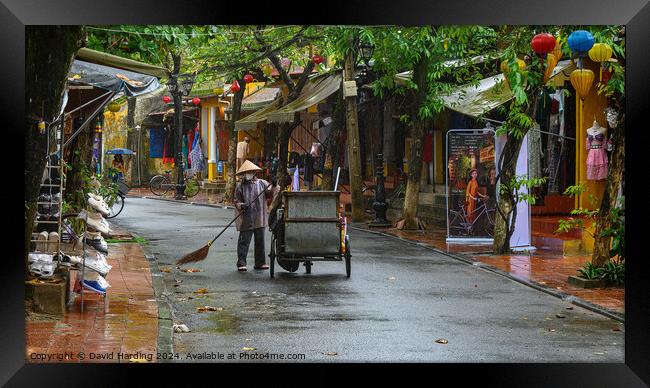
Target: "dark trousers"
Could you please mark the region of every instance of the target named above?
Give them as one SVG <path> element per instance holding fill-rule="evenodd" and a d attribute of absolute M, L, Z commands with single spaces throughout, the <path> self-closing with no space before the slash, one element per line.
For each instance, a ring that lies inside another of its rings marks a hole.
<path fill-rule="evenodd" d="M 237 251 L 238 260 L 237 262 L 237 266 L 245 266 L 248 252 L 251 240 L 254 234 L 255 244 L 254 250 L 255 252 L 255 266 L 257 267 L 265 264 L 265 254 L 264 227 L 246 231 L 240 231 L 238 240 Z"/>

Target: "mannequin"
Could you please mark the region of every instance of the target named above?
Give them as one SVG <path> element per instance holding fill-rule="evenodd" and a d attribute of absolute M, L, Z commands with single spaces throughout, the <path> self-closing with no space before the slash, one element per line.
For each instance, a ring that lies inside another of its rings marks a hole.
<path fill-rule="evenodd" d="M 587 129 L 586 149 L 588 152 L 586 164 L 587 164 L 587 179 L 596 181 L 606 179 L 608 172 L 608 160 L 606 151 L 607 139 L 606 135 L 607 129 L 594 120 L 592 127 Z"/>

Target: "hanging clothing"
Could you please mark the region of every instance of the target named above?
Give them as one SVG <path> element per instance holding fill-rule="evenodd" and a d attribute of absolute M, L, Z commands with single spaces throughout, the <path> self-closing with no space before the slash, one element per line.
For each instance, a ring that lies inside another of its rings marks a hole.
<path fill-rule="evenodd" d="M 312 182 L 313 180 L 313 159 L 310 153 L 306 153 L 303 157 L 304 163 L 304 178 L 303 178 L 305 182 Z"/>
<path fill-rule="evenodd" d="M 606 149 L 607 139 L 606 132 L 606 128 L 598 126 L 596 124 L 587 130 L 586 149 L 588 152 L 586 163 L 587 180 L 597 180 L 595 181 L 606 179 L 608 172 L 608 161 Z"/>
<path fill-rule="evenodd" d="M 528 141 L 529 163 L 529 172 L 528 170 L 529 179 L 542 177 L 542 161 L 541 161 L 543 154 L 542 149 L 542 145 L 540 128 L 540 124 L 536 124 L 527 132 Z"/>
<path fill-rule="evenodd" d="M 292 189 L 292 191 L 296 192 L 300 191 L 299 171 L 299 169 L 297 168 L 295 168 L 293 176 Z"/>

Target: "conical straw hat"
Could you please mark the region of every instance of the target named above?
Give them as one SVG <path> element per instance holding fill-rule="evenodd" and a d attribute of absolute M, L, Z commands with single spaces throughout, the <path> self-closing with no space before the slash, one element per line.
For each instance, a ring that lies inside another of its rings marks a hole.
<path fill-rule="evenodd" d="M 237 171 L 236 173 L 237 175 L 252 171 L 253 172 L 261 171 L 263 170 L 256 165 L 248 160 L 246 160 L 240 167 Z"/>

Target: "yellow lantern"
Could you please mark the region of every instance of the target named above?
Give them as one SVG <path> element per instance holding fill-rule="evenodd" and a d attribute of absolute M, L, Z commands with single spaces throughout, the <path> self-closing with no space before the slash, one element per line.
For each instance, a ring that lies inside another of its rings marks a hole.
<path fill-rule="evenodd" d="M 582 100 L 587 96 L 591 88 L 592 84 L 594 80 L 594 74 L 591 70 L 587 69 L 575 69 L 570 75 L 570 79 L 571 83 Z"/>
<path fill-rule="evenodd" d="M 547 64 L 544 76 L 544 83 L 546 83 L 552 74 L 553 70 L 556 66 L 558 62 L 558 61 L 557 57 L 553 54 L 549 53 L 548 55 L 547 53 Z"/>
<path fill-rule="evenodd" d="M 594 80 L 594 74 L 591 70 L 587 69 L 575 69 L 570 75 L 570 79 L 571 83 L 580 97 L 581 101 L 579 112 L 579 127 L 581 131 L 583 127 L 583 122 L 584 100 L 588 94 L 591 88 L 592 84 Z"/>
<path fill-rule="evenodd" d="M 507 77 L 507 75 L 510 71 L 507 60 L 505 60 L 501 62 L 500 67 L 501 72 L 504 74 L 504 83 L 510 87 Z M 526 65 L 525 61 L 520 59 L 516 59 L 517 63 L 518 66 L 520 71 L 525 69 Z"/>
<path fill-rule="evenodd" d="M 588 53 L 589 57 L 592 61 L 601 63 L 599 81 L 602 81 L 602 71 L 604 62 L 605 62 L 611 58 L 613 50 L 608 44 L 604 43 L 595 43 Z"/>
<path fill-rule="evenodd" d="M 558 61 L 562 58 L 562 51 L 561 38 L 559 37 L 556 38 L 556 43 L 555 47 L 552 52 L 552 53 Z"/>
<path fill-rule="evenodd" d="M 273 69 L 273 65 L 270 63 L 267 62 L 262 65 L 262 72 L 268 77 L 272 73 Z"/>

